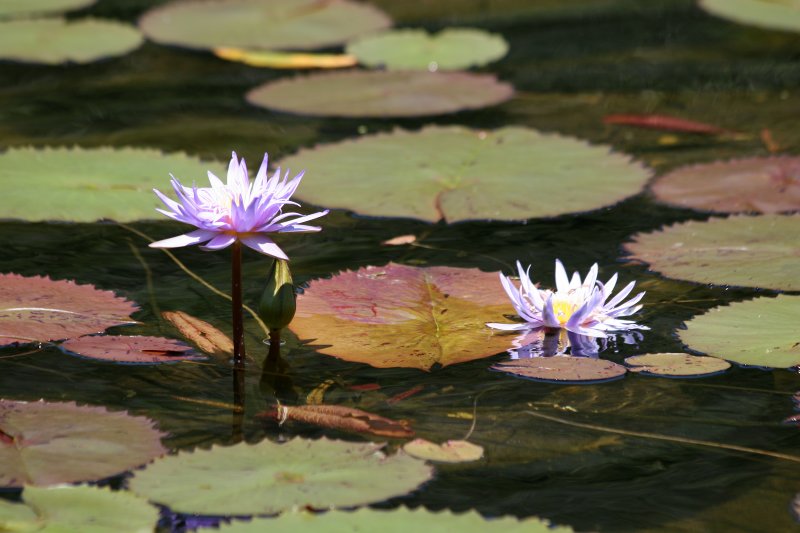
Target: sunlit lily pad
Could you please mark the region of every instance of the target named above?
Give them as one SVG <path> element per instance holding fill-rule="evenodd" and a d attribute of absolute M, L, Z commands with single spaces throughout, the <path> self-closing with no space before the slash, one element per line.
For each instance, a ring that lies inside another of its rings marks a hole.
<path fill-rule="evenodd" d="M 501 362 L 491 367 L 492 370 L 508 373 L 520 377 L 541 381 L 561 383 L 599 382 L 622 378 L 626 372 L 626 367 L 607 360 L 579 357 L 553 356 L 555 357 L 535 357 Z"/>
<path fill-rule="evenodd" d="M 134 323 L 129 314 L 138 310 L 137 304 L 116 296 L 113 292 L 99 290 L 90 285 L 79 285 L 72 281 L 62 280 L 52 280 L 46 277 L 25 277 L 14 273 L 0 274 L 0 346 L 8 344 L 58 340 L 103 331 L 109 327 Z"/>
<path fill-rule="evenodd" d="M 632 254 L 632 258 L 649 264 L 652 269 L 668 277 L 703 283 L 785 290 L 800 290 L 800 215 L 776 215 L 748 216 L 738 215 L 725 219 L 713 218 L 705 222 L 690 221 L 669 226 L 651 233 L 641 233 L 633 236 L 633 242 L 625 244 L 625 249 Z"/>
<path fill-rule="evenodd" d="M 287 69 L 334 68 L 342 68 L 357 66 L 357 60 L 353 55 L 343 54 L 299 53 L 266 51 L 254 51 L 237 48 L 214 48 L 213 52 L 219 58 L 231 61 L 240 62 L 250 66 L 262 68 Z"/>
<path fill-rule="evenodd" d="M 469 462 L 478 460 L 483 457 L 484 449 L 480 446 L 464 440 L 450 440 L 441 444 L 437 444 L 424 439 L 417 438 L 407 443 L 403 446 L 403 450 L 411 456 L 436 462 L 454 463 Z"/>
<path fill-rule="evenodd" d="M 281 79 L 267 83 L 250 91 L 246 97 L 251 104 L 273 110 L 305 115 L 347 117 L 407 117 L 437 115 L 487 107 L 499 104 L 511 98 L 514 92 L 510 84 L 498 81 L 494 75 L 459 72 L 397 71 L 360 71 L 353 70 L 344 72 L 326 72 Z"/>
<path fill-rule="evenodd" d="M 800 157 L 764 157 L 686 166 L 658 178 L 650 188 L 658 200 L 681 207 L 729 213 L 738 212 L 778 213 L 800 210 Z"/>
<path fill-rule="evenodd" d="M 443 219 L 449 222 L 476 219 L 520 220 L 538 217 L 547 217 L 596 209 L 613 204 L 640 191 L 650 177 L 650 171 L 626 155 L 612 152 L 609 146 L 592 145 L 577 139 L 519 127 L 507 127 L 492 131 L 474 130 L 459 126 L 444 127 L 430 126 L 418 132 L 398 130 L 303 150 L 281 162 L 284 167 L 305 168 L 309 177 L 302 192 L 304 200 L 323 206 L 350 209 L 363 215 L 405 217 L 433 222 Z"/>
<path fill-rule="evenodd" d="M 649 375 L 669 377 L 702 377 L 720 373 L 730 368 L 730 364 L 724 360 L 713 357 L 698 356 L 682 353 L 653 353 L 629 357 L 624 359 L 629 371 Z"/>
<path fill-rule="evenodd" d="M 219 533 L 261 533 L 266 531 L 277 533 L 295 533 L 303 531 L 312 531 L 322 533 L 352 533 L 378 531 L 382 533 L 407 533 L 411 531 L 430 533 L 450 533 L 454 531 L 461 533 L 482 533 L 489 531 L 516 533 L 569 533 L 573 531 L 570 527 L 553 526 L 546 520 L 533 517 L 520 520 L 514 517 L 484 518 L 474 510 L 459 514 L 446 510 L 434 512 L 421 507 L 413 510 L 402 508 L 387 510 L 380 510 L 364 508 L 353 511 L 331 511 L 319 514 L 300 512 L 284 513 L 275 518 L 258 518 L 248 522 L 236 521 L 220 527 Z"/>
<path fill-rule="evenodd" d="M 0 18 L 38 15 L 55 13 L 87 7 L 95 3 L 98 0 L 3 0 L 0 3 Z"/>
<path fill-rule="evenodd" d="M 780 295 L 776 298 L 761 297 L 750 301 L 740 302 L 714 308 L 702 315 L 695 317 L 686 323 L 686 330 L 678 332 L 680 339 L 693 350 L 741 364 L 759 366 L 784 368 L 800 365 L 800 329 L 798 329 L 798 317 L 800 317 L 800 296 Z"/>
<path fill-rule="evenodd" d="M 0 155 L 0 179 L 4 187 L 0 200 L 0 212 L 4 218 L 15 218 L 30 221 L 59 221 L 92 222 L 105 218 L 123 222 L 161 217 L 155 209 L 164 206 L 152 192 L 153 188 L 168 189 L 170 172 L 189 185 L 194 180 L 205 179 L 208 170 L 224 177 L 224 169 L 220 164 L 203 162 L 180 153 L 167 154 L 151 149 L 105 148 L 28 148 L 10 149 Z"/>
<path fill-rule="evenodd" d="M 140 364 L 151 364 L 170 363 L 188 360 L 194 360 L 202 358 L 192 351 L 191 347 L 179 341 L 167 338 L 146 336 L 119 336 L 103 335 L 101 336 L 85 336 L 68 340 L 60 345 L 62 350 L 84 357 L 117 363 Z"/>
<path fill-rule="evenodd" d="M 516 335 L 495 335 L 485 324 L 515 313 L 495 273 L 488 273 L 477 270 L 446 267 L 422 268 L 389 263 L 385 268 L 372 266 L 353 271 L 341 272 L 332 278 L 316 280 L 298 297 L 296 315 L 289 327 L 299 337 L 316 345 L 319 352 L 351 361 L 364 363 L 377 367 L 407 367 L 428 370 L 435 364 L 444 366 L 495 355 L 512 347 Z"/>
<path fill-rule="evenodd" d="M 87 63 L 109 57 L 123 55 L 139 47 L 144 39 L 135 27 L 117 21 L 93 19 L 67 20 L 56 18 L 47 19 L 15 20 L 0 23 L 0 59 L 36 63 L 55 64 L 71 62 L 78 63 Z"/>
<path fill-rule="evenodd" d="M 123 412 L 110 412 L 102 407 L 79 406 L 74 403 L 24 402 L 0 400 L 0 487 L 19 487 L 25 485 L 44 485 L 99 480 L 139 466 L 164 453 L 160 440 L 163 434 L 154 428 L 153 422 L 147 418 L 131 416 Z"/>
<path fill-rule="evenodd" d="M 158 509 L 131 493 L 103 488 L 84 486 L 67 486 L 63 485 L 48 488 L 26 487 L 22 495 L 24 503 L 13 503 L 0 499 L 0 531 L 18 532 L 39 531 L 58 533 L 76 532 L 89 533 L 150 532 L 154 530 L 159 517 Z"/>
<path fill-rule="evenodd" d="M 753 25 L 767 28 L 800 32 L 800 0 L 700 0 L 699 6 L 713 14 L 739 23 Z"/>
<path fill-rule="evenodd" d="M 155 42 L 192 48 L 209 49 L 220 47 L 236 47 L 265 50 L 312 49 L 339 45 L 357 36 L 390 27 L 390 18 L 377 8 L 364 3 L 345 0 L 273 0 L 206 0 L 193 2 L 177 1 L 151 9 L 138 21 L 142 31 Z"/>
<path fill-rule="evenodd" d="M 456 70 L 485 65 L 502 57 L 507 53 L 508 45 L 502 36 L 477 29 L 467 28 L 447 28 L 436 34 L 432 35 L 421 29 L 405 29 L 391 31 L 364 37 L 349 43 L 346 49 L 347 53 L 356 56 L 361 64 L 371 67 L 382 67 L 398 70 Z"/>
<path fill-rule="evenodd" d="M 335 506 L 355 506 L 380 501 L 412 491 L 432 477 L 432 469 L 423 462 L 401 453 L 386 457 L 380 450 L 384 445 L 372 443 L 357 443 L 325 439 L 313 440 L 296 438 L 282 445 L 266 440 L 254 445 L 243 443 L 228 447 L 214 446 L 210 449 L 184 452 L 155 461 L 144 470 L 136 472 L 130 483 L 131 490 L 177 512 L 213 515 L 242 515 L 275 513 L 296 507 L 329 508 Z"/>

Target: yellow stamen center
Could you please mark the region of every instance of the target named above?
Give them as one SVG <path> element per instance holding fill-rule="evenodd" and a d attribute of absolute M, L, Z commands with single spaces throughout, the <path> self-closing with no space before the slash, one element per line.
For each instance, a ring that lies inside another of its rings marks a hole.
<path fill-rule="evenodd" d="M 578 306 L 574 303 L 566 299 L 556 299 L 554 296 L 552 304 L 555 317 L 563 327 L 576 310 Z"/>

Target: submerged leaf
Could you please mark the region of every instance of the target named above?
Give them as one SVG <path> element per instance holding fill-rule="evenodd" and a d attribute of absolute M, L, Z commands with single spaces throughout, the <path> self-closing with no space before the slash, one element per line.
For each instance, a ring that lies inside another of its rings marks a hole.
<path fill-rule="evenodd" d="M 138 310 L 137 304 L 116 296 L 113 292 L 99 290 L 90 285 L 79 285 L 72 281 L 50 279 L 46 277 L 24 277 L 14 273 L 0 274 L 0 346 L 7 344 L 52 341 L 93 333 L 99 333 L 110 327 L 135 323 L 129 315 Z"/>
<path fill-rule="evenodd" d="M 110 412 L 102 407 L 79 406 L 74 403 L 26 402 L 0 400 L 0 487 L 20 487 L 24 485 L 47 485 L 100 480 L 136 467 L 166 452 L 160 441 L 163 434 L 154 428 L 153 422 L 147 418 L 131 416 L 123 412 Z"/>
<path fill-rule="evenodd" d="M 681 353 L 653 353 L 627 357 L 625 361 L 629 371 L 649 375 L 671 377 L 703 377 L 720 373 L 730 368 L 730 364 L 723 360 L 712 357 L 704 357 Z"/>
<path fill-rule="evenodd" d="M 370 503 L 405 494 L 431 478 L 433 470 L 423 462 L 401 453 L 386 457 L 380 450 L 384 445 L 369 443 L 354 443 L 328 439 L 310 440 L 296 438 L 283 444 L 277 444 L 266 440 L 254 445 L 243 443 L 228 447 L 214 446 L 208 450 L 185 451 L 156 461 L 136 473 L 130 482 L 130 490 L 177 512 L 212 515 L 242 515 L 275 513 L 297 507 L 324 509 L 336 506 L 352 506 Z"/>
<path fill-rule="evenodd" d="M 198 318 L 181 311 L 166 311 L 162 313 L 162 317 L 176 327 L 181 334 L 188 340 L 197 346 L 203 352 L 213 355 L 231 355 L 233 352 L 233 342 L 226 334 L 212 325 Z"/>
<path fill-rule="evenodd" d="M 179 341 L 167 338 L 147 336 L 119 336 L 103 335 L 101 336 L 86 336 L 70 339 L 60 345 L 62 350 L 84 357 L 111 362 L 133 364 L 151 364 L 170 363 L 189 360 L 194 360 L 202 358 L 192 351 L 191 347 Z"/>
<path fill-rule="evenodd" d="M 217 57 L 230 61 L 240 62 L 252 67 L 280 69 L 300 69 L 321 68 L 325 69 L 353 67 L 358 63 L 353 55 L 339 54 L 317 54 L 261 51 L 236 48 L 214 48 L 213 52 Z"/>
<path fill-rule="evenodd" d="M 494 335 L 485 323 L 502 319 L 504 314 L 514 314 L 513 309 L 495 273 L 486 273 L 478 270 L 447 267 L 420 268 L 389 263 L 386 267 L 370 267 L 340 273 L 330 279 L 314 280 L 297 301 L 297 315 L 289 327 L 299 338 L 323 345 L 317 349 L 322 353 L 382 368 L 407 367 L 429 370 L 435 363 L 444 366 L 490 356 L 511 348 L 518 335 Z"/>
<path fill-rule="evenodd" d="M 508 373 L 516 376 L 540 381 L 563 383 L 599 382 L 613 380 L 623 377 L 627 369 L 623 366 L 607 360 L 584 357 L 552 356 L 554 357 L 534 357 L 500 362 L 490 368 L 493 370 Z"/>
<path fill-rule="evenodd" d="M 712 125 L 664 115 L 606 115 L 603 119 L 603 123 L 610 124 L 623 125 L 662 130 L 713 135 L 725 133 L 730 133 L 728 130 Z"/>
<path fill-rule="evenodd" d="M 278 406 L 256 416 L 272 419 L 282 424 L 287 421 L 294 421 L 314 425 L 325 428 L 361 434 L 368 434 L 392 438 L 407 438 L 413 436 L 414 432 L 407 421 L 403 420 L 397 421 L 358 409 L 335 405 L 303 405 L 299 406 Z"/>
<path fill-rule="evenodd" d="M 438 462 L 453 463 L 470 462 L 478 460 L 483 457 L 484 449 L 480 446 L 464 440 L 449 440 L 440 445 L 426 440 L 418 438 L 405 444 L 402 449 L 410 455 L 422 459 Z"/>

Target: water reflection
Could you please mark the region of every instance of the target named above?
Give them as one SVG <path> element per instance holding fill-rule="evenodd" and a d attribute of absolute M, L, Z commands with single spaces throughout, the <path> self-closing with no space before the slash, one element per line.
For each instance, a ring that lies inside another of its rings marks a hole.
<path fill-rule="evenodd" d="M 515 347 L 508 351 L 512 359 L 522 359 L 536 357 L 549 357 L 559 355 L 565 355 L 598 358 L 599 354 L 611 348 L 612 349 L 619 343 L 636 346 L 643 340 L 643 334 L 639 331 L 628 331 L 617 334 L 609 334 L 604 338 L 585 336 L 563 329 L 554 330 L 547 328 L 540 328 L 534 330 L 530 330 L 519 336 L 513 342 Z"/>

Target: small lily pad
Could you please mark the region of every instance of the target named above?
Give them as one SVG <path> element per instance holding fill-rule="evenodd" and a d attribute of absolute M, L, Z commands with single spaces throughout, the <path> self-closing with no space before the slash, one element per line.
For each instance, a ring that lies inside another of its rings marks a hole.
<path fill-rule="evenodd" d="M 159 510 L 146 501 L 128 492 L 85 486 L 70 486 L 63 485 L 48 488 L 26 487 L 22 494 L 24 503 L 16 504 L 0 499 L 0 530 L 19 532 L 27 531 L 96 533 L 147 532 L 154 530 L 159 519 Z"/>
<path fill-rule="evenodd" d="M 342 68 L 357 66 L 357 60 L 353 55 L 341 54 L 299 53 L 250 50 L 235 48 L 214 48 L 213 51 L 216 56 L 222 59 L 243 63 L 249 66 L 261 68 L 285 69 Z"/>
<path fill-rule="evenodd" d="M 93 4 L 98 0 L 38 0 L 34 1 L 28 0 L 3 0 L 0 4 L 0 18 L 6 18 L 28 16 L 38 16 L 44 14 L 60 13 L 61 12 L 83 8 Z"/>
<path fill-rule="evenodd" d="M 148 418 L 131 416 L 123 412 L 110 412 L 102 407 L 80 406 L 73 403 L 27 402 L 0 400 L 0 487 L 20 487 L 24 485 L 47 485 L 100 480 L 139 466 L 164 453 L 160 440 L 163 434 L 154 428 L 154 423 Z"/>
<path fill-rule="evenodd" d="M 549 217 L 601 208 L 615 203 L 642 190 L 650 176 L 650 170 L 625 154 L 615 153 L 607 146 L 589 144 L 581 140 L 520 127 L 507 127 L 491 131 L 471 129 L 459 126 L 442 127 L 430 126 L 416 132 L 398 130 L 303 150 L 280 162 L 284 168 L 305 168 L 309 177 L 302 194 L 304 200 L 318 205 L 350 209 L 362 215 L 408 217 L 433 222 L 443 219 L 448 222 L 479 219 L 522 220 L 537 217 Z"/>
<path fill-rule="evenodd" d="M 730 368 L 730 364 L 724 360 L 713 357 L 698 356 L 682 353 L 653 353 L 629 357 L 624 359 L 629 371 L 649 375 L 667 377 L 703 377 L 720 373 Z"/>
<path fill-rule="evenodd" d="M 508 45 L 502 36 L 471 28 L 447 28 L 433 36 L 424 30 L 416 29 L 394 30 L 364 37 L 349 43 L 346 49 L 347 53 L 356 56 L 361 64 L 373 68 L 382 67 L 395 70 L 456 70 L 485 65 L 502 57 L 508 52 Z"/>
<path fill-rule="evenodd" d="M 745 212 L 770 213 L 800 211 L 800 157 L 759 157 L 754 158 L 687 166 L 679 168 L 660 177 L 651 186 L 651 190 L 658 200 L 675 206 L 726 213 Z"/>
<path fill-rule="evenodd" d="M 498 81 L 494 75 L 459 72 L 387 71 L 360 71 L 352 70 L 344 72 L 324 72 L 273 81 L 251 90 L 246 97 L 251 104 L 273 110 L 304 115 L 346 117 L 376 117 L 381 118 L 437 115 L 497 105 L 511 98 L 514 92 L 510 84 Z"/>
<path fill-rule="evenodd" d="M 634 259 L 650 264 L 651 268 L 668 277 L 703 283 L 784 290 L 800 290 L 800 238 L 800 214 L 794 215 L 732 216 L 726 219 L 714 218 L 704 222 L 690 221 L 669 226 L 651 233 L 640 233 L 633 236 L 632 241 L 624 246 Z"/>
<path fill-rule="evenodd" d="M 305 50 L 339 45 L 357 36 L 391 27 L 391 19 L 376 7 L 364 3 L 345 0 L 254 0 L 207 0 L 193 2 L 177 1 L 153 8 L 144 14 L 139 22 L 141 29 L 149 38 L 158 43 L 198 49 L 210 49 L 222 47 L 232 47 L 265 50 Z"/>
<path fill-rule="evenodd" d="M 626 372 L 626 368 L 611 361 L 582 357 L 556 356 L 552 357 L 535 357 L 501 362 L 491 367 L 492 370 L 508 373 L 520 377 L 541 381 L 559 383 L 580 383 L 609 381 L 623 377 Z"/>
<path fill-rule="evenodd" d="M 272 514 L 296 507 L 329 508 L 336 506 L 353 506 L 376 502 L 408 493 L 432 477 L 432 469 L 423 462 L 402 453 L 386 456 L 381 451 L 383 444 L 357 443 L 325 439 L 313 440 L 297 438 L 283 444 L 264 441 L 254 445 L 243 443 L 228 447 L 214 446 L 210 449 L 184 452 L 155 461 L 143 470 L 136 472 L 130 483 L 130 490 L 180 513 L 220 515 Z"/>
<path fill-rule="evenodd" d="M 60 345 L 62 350 L 84 357 L 117 363 L 136 364 L 151 364 L 172 363 L 181 361 L 203 359 L 193 352 L 191 347 L 179 341 L 167 338 L 147 336 L 120 336 L 104 335 L 102 336 L 85 336 L 68 340 Z"/>
<path fill-rule="evenodd" d="M 765 28 L 800 32 L 800 0 L 699 0 L 700 7 L 713 14 L 739 23 L 759 26 Z"/>
<path fill-rule="evenodd" d="M 410 455 L 422 459 L 438 462 L 453 463 L 470 462 L 478 460 L 483 457 L 484 449 L 480 446 L 464 440 L 448 440 L 440 445 L 427 440 L 418 438 L 407 443 L 403 446 L 403 450 Z"/>
<path fill-rule="evenodd" d="M 58 18 L 47 19 L 15 20 L 0 23 L 0 59 L 24 62 L 55 64 L 72 62 L 77 63 L 87 63 L 109 57 L 123 55 L 139 47 L 144 39 L 135 27 L 117 21 L 93 19 L 66 20 Z"/>
<path fill-rule="evenodd" d="M 798 317 L 800 317 L 800 296 L 780 295 L 775 298 L 761 297 L 751 300 L 714 308 L 704 314 L 695 317 L 686 323 L 686 330 L 678 332 L 680 339 L 692 349 L 708 355 L 746 365 L 784 368 L 800 365 L 800 331 L 798 327 Z"/>

